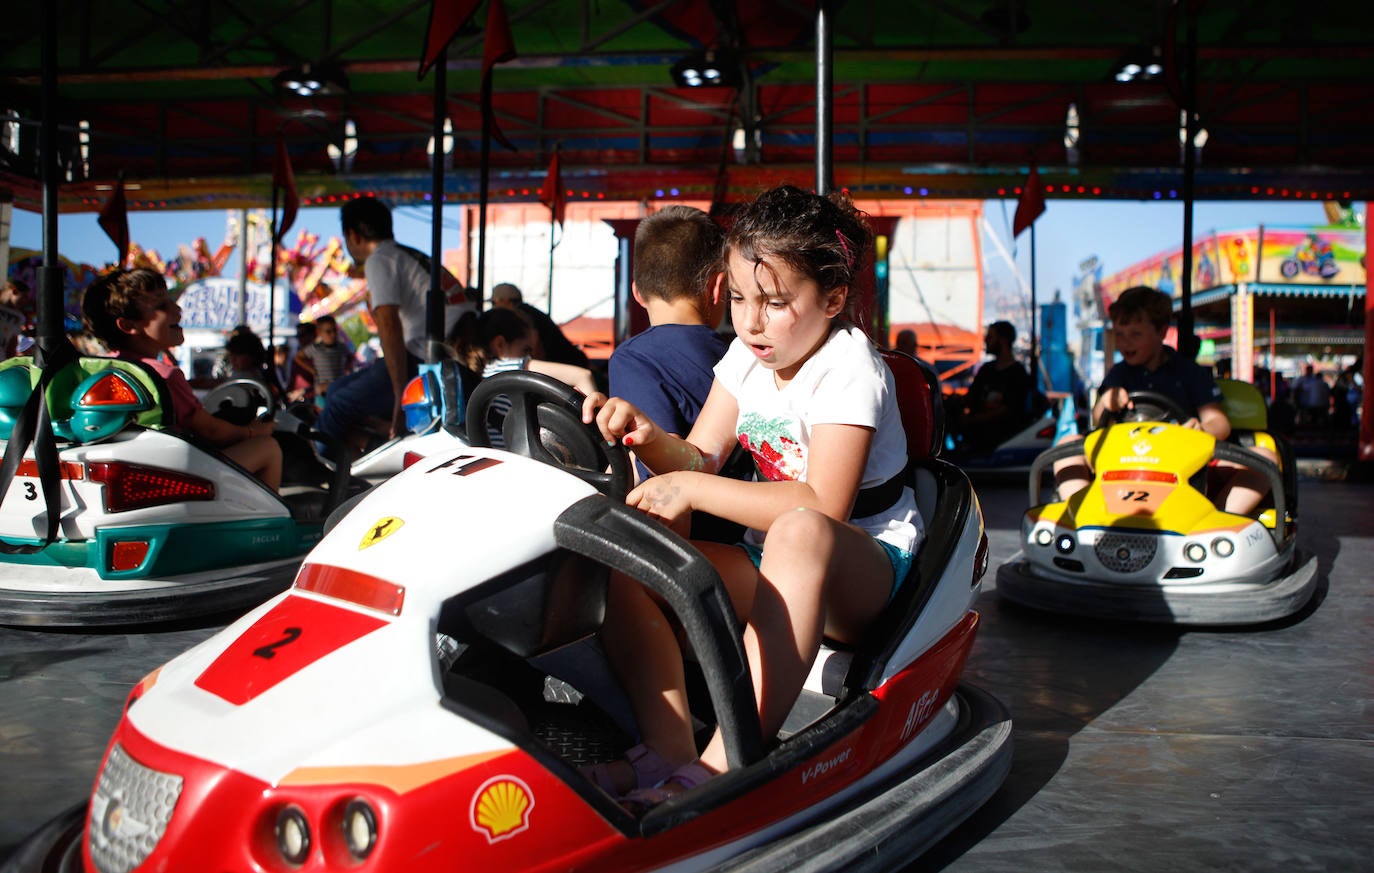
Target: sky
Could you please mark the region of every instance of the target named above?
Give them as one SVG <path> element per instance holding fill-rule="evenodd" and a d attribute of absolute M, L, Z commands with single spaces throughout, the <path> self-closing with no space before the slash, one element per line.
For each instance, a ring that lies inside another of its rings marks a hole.
<path fill-rule="evenodd" d="M 1183 223 L 1182 202 L 1051 200 L 1035 226 L 1037 299 L 1046 303 L 1058 288 L 1067 296 L 1083 260 L 1096 255 L 1107 276 L 1148 257 L 1181 246 Z M 1213 231 L 1269 225 L 1325 225 L 1326 217 L 1319 201 L 1246 201 L 1242 202 L 1198 202 L 1193 209 L 1195 238 Z M 189 244 L 202 235 L 213 248 L 225 237 L 226 213 L 222 210 L 204 211 L 130 212 L 131 237 L 145 248 L 156 249 L 164 258 L 175 254 L 179 244 Z M 59 252 L 71 260 L 99 265 L 114 259 L 114 245 L 98 226 L 94 212 L 61 215 L 58 227 Z M 1015 200 L 992 200 L 985 203 L 985 221 L 1013 253 L 1018 272 L 1028 283 L 1030 271 L 1030 232 L 1025 232 L 1011 245 L 1010 232 Z M 428 252 L 431 243 L 430 210 L 428 206 L 399 208 L 395 214 L 395 233 L 399 241 Z M 339 234 L 337 208 L 302 209 L 287 236 L 292 240 L 300 229 L 308 229 L 325 238 Z M 41 215 L 17 209 L 13 213 L 11 246 L 40 249 L 42 237 Z M 989 273 L 1001 270 L 1007 288 L 1017 285 L 1009 264 L 989 245 L 984 255 Z M 458 211 L 455 207 L 445 213 L 444 248 L 456 248 L 462 237 Z M 237 275 L 237 262 L 232 259 L 226 275 Z"/>

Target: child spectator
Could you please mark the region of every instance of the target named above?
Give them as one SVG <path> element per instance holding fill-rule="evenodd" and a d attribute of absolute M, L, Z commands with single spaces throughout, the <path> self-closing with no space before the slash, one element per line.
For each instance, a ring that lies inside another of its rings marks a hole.
<path fill-rule="evenodd" d="M 729 345 L 714 329 L 723 316 L 721 247 L 724 235 L 715 221 L 700 209 L 679 205 L 665 208 L 640 222 L 636 231 L 632 292 L 636 301 L 647 310 L 650 327 L 618 346 L 608 362 L 609 392 L 628 401 L 670 434 L 681 436 L 689 432 L 706 399 L 714 378 L 713 369 Z M 648 470 L 639 463 L 641 478 L 647 478 Z"/>
<path fill-rule="evenodd" d="M 20 280 L 8 280 L 0 289 L 0 361 L 20 354 L 20 338 L 28 323 L 31 301 L 27 285 Z"/>
<path fill-rule="evenodd" d="M 164 278 L 149 268 L 113 271 L 97 279 L 85 292 L 82 304 L 84 320 L 89 330 L 121 359 L 138 361 L 148 366 L 165 381 L 172 399 L 177 427 L 219 449 L 223 454 L 252 473 L 275 492 L 281 486 L 282 452 L 272 435 L 273 422 L 252 421 L 245 425 L 233 424 L 210 414 L 196 397 L 186 377 L 174 363 L 163 357 L 184 342 L 180 308 L 169 296 Z"/>
<path fill-rule="evenodd" d="M 503 307 L 489 309 L 478 316 L 468 313 L 461 317 L 450 333 L 461 362 L 485 378 L 500 372 L 519 370 L 530 370 L 558 379 L 586 394 L 595 393 L 596 387 L 591 371 L 584 367 L 532 358 L 531 350 L 536 338 L 533 326 L 519 311 Z M 499 449 L 505 447 L 499 423 L 510 408 L 510 402 L 503 396 L 498 396 L 491 404 L 492 418 L 488 423 L 491 444 Z"/>
<path fill-rule="evenodd" d="M 785 186 L 766 192 L 739 213 L 724 243 L 729 298 L 736 339 L 718 365 L 708 399 L 686 439 L 674 436 L 622 398 L 589 397 L 583 419 L 594 420 L 607 440 L 619 439 L 657 474 L 632 490 L 626 502 L 670 524 L 692 510 L 706 511 L 751 528 L 741 544 L 697 543 L 718 571 L 745 627 L 745 644 L 764 737 L 775 736 L 798 696 L 824 635 L 847 642 L 858 641 L 907 575 L 922 532 L 913 491 L 902 481 L 908 450 L 891 374 L 864 332 L 848 321 L 849 292 L 873 235 L 863 217 L 843 194 L 824 197 Z M 617 576 L 612 578 L 602 639 L 634 708 L 643 741 L 622 760 L 591 768 L 590 778 L 634 807 L 652 805 L 710 778 L 728 767 L 718 732 L 698 760 L 677 637 L 657 604 L 638 583 Z M 753 452 L 766 481 L 741 482 L 712 474 L 737 441 Z"/>
<path fill-rule="evenodd" d="M 315 337 L 312 343 L 302 348 L 297 354 L 295 361 L 297 368 L 306 374 L 311 382 L 315 406 L 324 408 L 326 395 L 330 384 L 353 369 L 354 359 L 352 353 L 340 340 L 336 320 L 331 315 L 322 315 L 315 319 Z"/>
<path fill-rule="evenodd" d="M 1223 398 L 1210 371 L 1163 344 L 1172 316 L 1172 301 L 1165 293 L 1143 285 L 1126 289 L 1109 308 L 1117 350 L 1123 358 L 1104 377 L 1091 420 L 1099 427 L 1107 413 L 1118 413 L 1132 405 L 1128 394 L 1138 391 L 1153 391 L 1169 397 L 1190 415 L 1181 425 L 1206 432 L 1218 440 L 1226 440 L 1232 428 L 1221 406 Z M 1257 471 L 1220 461 L 1216 465 L 1229 473 L 1228 479 L 1212 497 L 1221 509 L 1238 514 L 1251 514 L 1268 489 L 1265 477 Z M 1059 461 L 1055 465 L 1055 477 L 1061 500 L 1066 500 L 1092 482 L 1092 469 L 1085 455 Z M 1278 464 L 1277 454 L 1256 446 L 1252 450 Z"/>

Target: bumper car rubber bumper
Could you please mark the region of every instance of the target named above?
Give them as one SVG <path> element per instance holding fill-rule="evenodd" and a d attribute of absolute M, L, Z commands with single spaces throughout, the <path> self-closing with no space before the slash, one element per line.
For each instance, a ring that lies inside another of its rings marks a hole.
<path fill-rule="evenodd" d="M 1003 783 L 1012 763 L 1011 714 L 996 698 L 972 685 L 962 684 L 955 690 L 960 706 L 960 722 L 954 733 L 921 764 L 896 776 L 827 816 L 825 821 L 773 840 L 711 869 L 733 873 L 809 873 L 813 871 L 879 871 L 899 869 L 928 849 L 985 803 Z"/>
<path fill-rule="evenodd" d="M 298 556 L 268 563 L 225 570 L 221 574 L 199 573 L 190 579 L 169 584 L 105 583 L 89 585 L 89 590 L 73 590 L 73 585 L 16 588 L 0 583 L 0 625 L 58 628 L 151 624 L 244 612 L 290 586 L 302 559 Z"/>
<path fill-rule="evenodd" d="M 1067 582 L 1041 576 L 1031 571 L 1031 564 L 1019 553 L 998 569 L 996 586 L 999 596 L 1013 603 L 1048 612 L 1126 621 L 1196 625 L 1253 625 L 1288 617 L 1302 609 L 1313 595 L 1318 583 L 1316 557 L 1295 552 L 1289 572 L 1266 583 L 1242 586 L 1232 585 L 1221 591 L 1198 585 L 1122 585 L 1091 579 Z"/>

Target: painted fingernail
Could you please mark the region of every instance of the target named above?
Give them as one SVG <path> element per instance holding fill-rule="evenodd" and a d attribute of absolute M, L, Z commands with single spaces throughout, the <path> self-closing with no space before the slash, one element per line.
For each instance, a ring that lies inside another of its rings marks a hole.
<path fill-rule="evenodd" d="M 624 446 L 630 446 L 634 444 L 634 440 L 628 436 L 623 439 Z"/>

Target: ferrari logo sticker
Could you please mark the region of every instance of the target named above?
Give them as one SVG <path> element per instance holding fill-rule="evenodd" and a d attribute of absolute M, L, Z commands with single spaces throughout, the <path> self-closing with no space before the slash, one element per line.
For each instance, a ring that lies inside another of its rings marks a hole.
<path fill-rule="evenodd" d="M 501 775 L 492 778 L 483 783 L 474 795 L 470 809 L 470 822 L 474 830 L 485 835 L 490 844 L 516 835 L 529 827 L 530 815 L 535 804 L 532 793 L 527 784 L 513 776 Z"/>
<path fill-rule="evenodd" d="M 367 548 L 387 538 L 401 528 L 405 522 L 396 517 L 385 517 L 372 525 L 365 534 L 360 543 L 359 550 Z"/>

